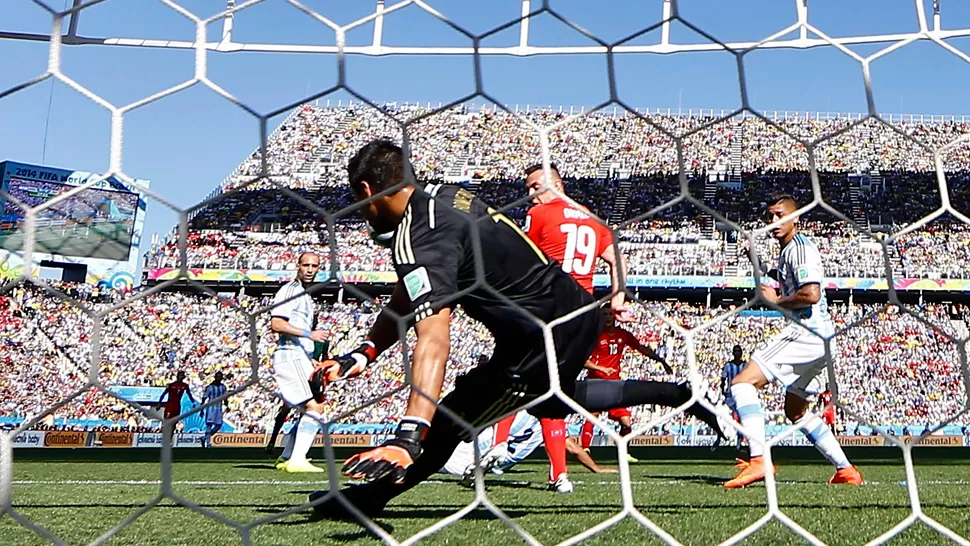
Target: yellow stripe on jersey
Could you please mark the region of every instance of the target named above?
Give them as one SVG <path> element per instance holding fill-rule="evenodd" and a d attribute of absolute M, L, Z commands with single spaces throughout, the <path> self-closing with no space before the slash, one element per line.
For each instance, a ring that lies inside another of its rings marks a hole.
<path fill-rule="evenodd" d="M 520 237 L 526 241 L 536 254 L 544 265 L 548 265 L 548 259 L 545 255 L 525 233 L 513 222 L 503 214 L 490 207 L 488 207 L 487 211 L 495 223 L 501 222 L 511 227 Z"/>

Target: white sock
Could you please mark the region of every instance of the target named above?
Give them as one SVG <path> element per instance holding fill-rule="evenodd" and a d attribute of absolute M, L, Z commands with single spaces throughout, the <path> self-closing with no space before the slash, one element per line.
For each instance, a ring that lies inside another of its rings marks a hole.
<path fill-rule="evenodd" d="M 319 428 L 319 422 L 316 420 L 322 420 L 322 415 L 308 410 L 301 418 L 298 424 L 295 428 L 297 429 L 293 445 L 291 456 L 291 460 L 296 460 L 301 461 L 306 459 L 306 456 L 314 441 Z"/>
<path fill-rule="evenodd" d="M 736 405 L 738 415 L 748 439 L 750 454 L 751 458 L 762 456 L 764 451 L 765 435 L 765 416 L 757 389 L 751 384 L 744 383 L 730 386 Z"/>
<path fill-rule="evenodd" d="M 292 455 L 294 445 L 295 441 L 295 436 L 298 428 L 296 424 L 294 424 L 286 435 L 284 435 L 282 443 L 284 448 L 284 450 L 281 456 L 284 460 L 288 460 Z"/>
<path fill-rule="evenodd" d="M 800 430 L 831 463 L 839 469 L 851 466 L 842 448 L 828 426 L 817 415 L 808 415 L 796 424 Z"/>

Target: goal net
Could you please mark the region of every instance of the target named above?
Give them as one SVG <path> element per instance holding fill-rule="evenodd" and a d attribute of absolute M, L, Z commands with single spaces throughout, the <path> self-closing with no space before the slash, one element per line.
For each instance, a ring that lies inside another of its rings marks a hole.
<path fill-rule="evenodd" d="M 924 446 L 966 441 L 967 413 L 966 309 L 942 296 L 925 305 L 922 290 L 966 292 L 968 233 L 967 120 L 890 116 L 877 109 L 873 63 L 913 43 L 926 42 L 967 63 L 969 55 L 956 44 L 970 29 L 943 29 L 939 1 L 911 4 L 912 28 L 904 32 L 832 37 L 813 24 L 808 0 L 794 0 L 795 20 L 764 37 L 725 42 L 691 22 L 674 0 L 658 1 L 652 23 L 620 38 L 604 39 L 558 3 L 522 0 L 504 23 L 485 31 L 467 29 L 434 1 L 378 2 L 350 22 L 337 22 L 321 2 L 282 1 L 327 32 L 326 44 L 263 43 L 238 39 L 237 18 L 262 0 L 228 1 L 224 10 L 204 18 L 175 0 L 159 0 L 194 25 L 195 41 L 89 36 L 80 23 L 89 11 L 114 9 L 113 3 L 75 0 L 63 12 L 36 1 L 50 16 L 50 35 L 0 29 L 4 43 L 49 40 L 49 63 L 44 73 L 0 92 L 0 103 L 52 79 L 110 112 L 110 152 L 107 170 L 69 189 L 4 181 L 2 241 L 18 241 L 1 255 L 3 322 L 36 329 L 33 342 L 19 339 L 12 325 L 4 370 L 9 385 L 40 380 L 13 365 L 24 357 L 38 374 L 48 365 L 57 379 L 26 393 L 7 386 L 9 429 L 0 435 L 0 513 L 54 544 L 73 541 L 30 517 L 17 502 L 19 490 L 47 482 L 19 476 L 17 450 L 35 434 L 49 445 L 111 445 L 109 420 L 138 425 L 163 422 L 162 429 L 117 437 L 120 444 L 160 443 L 157 491 L 117 523 L 98 529 L 93 543 L 112 543 L 129 526 L 170 502 L 231 527 L 242 544 L 259 543 L 265 529 L 304 513 L 322 501 L 300 502 L 243 522 L 186 496 L 172 454 L 190 435 L 176 433 L 224 408 L 239 437 L 262 443 L 281 404 L 269 357 L 276 340 L 269 331 L 270 316 L 279 303 L 246 294 L 248 284 L 289 281 L 299 252 L 319 252 L 323 270 L 311 292 L 325 301 L 318 318 L 332 333 L 332 355 L 358 346 L 395 280 L 389 251 L 375 247 L 358 215 L 365 203 L 353 203 L 346 186 L 346 163 L 366 141 L 384 137 L 403 146 L 418 180 L 460 185 L 498 210 L 492 218 L 521 226 L 534 199 L 524 185 L 526 166 L 541 164 L 543 192 L 582 208 L 613 234 L 618 264 L 616 275 L 633 322 L 626 327 L 677 370 L 665 378 L 689 383 L 693 398 L 677 408 L 633 408 L 633 432 L 622 437 L 605 416 L 588 413 L 560 388 L 559 354 L 546 350 L 551 388 L 529 406 L 557 397 L 576 412 L 567 425 L 575 435 L 584 421 L 595 423 L 594 445 L 616 446 L 616 480 L 588 479 L 576 489 L 611 488 L 613 511 L 598 511 L 602 518 L 546 533 L 519 521 L 523 512 L 550 510 L 495 500 L 488 474 L 477 469 L 472 501 L 420 528 L 399 530 L 353 510 L 370 534 L 391 544 L 431 540 L 468 519 L 488 517 L 524 542 L 572 544 L 605 537 L 619 529 L 666 543 L 739 543 L 774 525 L 813 544 L 839 543 L 839 537 L 806 522 L 805 506 L 785 496 L 785 477 L 766 473 L 763 494 L 736 496 L 738 504 L 759 504 L 757 518 L 724 521 L 720 534 L 691 537 L 647 489 L 703 478 L 677 475 L 653 484 L 627 462 L 631 448 L 656 443 L 701 449 L 715 434 L 684 413 L 695 403 L 720 414 L 730 443 L 749 435 L 725 408 L 720 371 L 735 344 L 749 355 L 789 321 L 825 343 L 824 382 L 832 401 L 811 406 L 812 415 L 837 414 L 840 441 L 896 448 L 901 455 L 902 517 L 865 535 L 864 542 L 882 544 L 921 526 L 952 542 L 970 545 L 970 527 L 934 516 L 924 503 L 914 456 Z M 202 86 L 258 119 L 259 146 L 207 199 L 184 208 L 162 187 L 138 189 L 144 199 L 177 212 L 178 224 L 167 237 L 153 240 L 141 270 L 150 284 L 109 296 L 75 284 L 45 280 L 49 239 L 57 221 L 114 220 L 130 232 L 134 205 L 119 210 L 106 190 L 88 199 L 103 181 L 137 185 L 124 168 L 126 119 L 140 108 Z M 416 336 L 406 329 L 414 315 L 395 317 L 403 339 L 361 379 L 333 384 L 320 434 L 327 477 L 319 486 L 340 496 L 339 449 L 352 438 L 377 447 L 406 408 Z M 866 112 L 852 116 L 767 112 L 757 108 L 747 84 L 746 64 L 756 52 L 818 49 L 836 51 L 859 72 Z M 738 88 L 737 108 L 640 110 L 636 89 L 624 89 L 616 66 L 640 55 L 676 60 L 713 53 L 726 60 L 729 84 Z M 65 55 L 80 46 L 186 51 L 195 56 L 191 79 L 127 104 L 112 104 L 65 70 Z M 261 111 L 219 84 L 209 71 L 210 58 L 240 52 L 325 56 L 336 61 L 336 86 L 310 90 L 297 101 Z M 605 69 L 602 101 L 582 107 L 513 107 L 490 91 L 490 77 L 514 78 L 541 89 L 529 72 L 486 76 L 483 66 L 498 58 L 547 59 L 600 58 Z M 756 287 L 772 283 L 778 249 L 771 232 L 795 217 L 822 249 L 836 333 L 822 336 L 807 317 L 762 296 Z M 375 102 L 355 85 L 355 59 L 409 63 L 428 56 L 469 58 L 474 83 L 448 103 Z M 217 368 L 235 374 L 226 391 L 162 420 L 156 403 L 115 388 L 170 373 L 181 364 L 198 394 Z M 572 229 L 562 266 L 568 272 L 593 274 L 598 301 L 549 322 L 540 323 L 547 349 L 554 349 L 553 329 L 614 300 L 613 282 L 584 231 Z M 495 347 L 486 329 L 459 310 L 451 317 L 452 356 L 442 392 Z M 384 26 L 405 9 L 436 20 L 467 40 L 467 46 L 386 44 Z M 783 390 L 774 385 L 761 393 L 769 417 L 763 457 L 769 467 L 777 450 L 811 443 L 784 418 Z M 794 195 L 798 210 L 770 224 L 761 219 L 766 196 L 779 189 Z M 126 367 L 125 352 L 155 353 L 160 365 Z M 564 519 L 584 511 L 583 502 L 555 508 Z M 704 496 L 676 497 L 680 503 L 711 508 Z M 487 423 L 461 423 L 473 437 L 495 422 Z M 536 45 L 536 26 L 549 30 L 550 45 Z M 692 37 L 688 42 L 673 38 L 675 27 Z M 72 418 L 86 435 L 71 437 Z M 484 450 L 473 444 L 473 459 L 480 463 Z M 433 200 L 437 190 L 417 186 Z M 563 189 L 550 182 L 561 173 Z M 437 403 L 437 393 L 419 393 Z"/>

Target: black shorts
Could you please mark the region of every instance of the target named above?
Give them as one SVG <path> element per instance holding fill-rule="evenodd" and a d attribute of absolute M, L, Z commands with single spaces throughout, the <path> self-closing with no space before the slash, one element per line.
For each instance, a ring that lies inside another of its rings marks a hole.
<path fill-rule="evenodd" d="M 496 336 L 496 347 L 488 362 L 457 378 L 454 390 L 440 402 L 466 423 L 479 429 L 495 421 L 500 417 L 526 405 L 550 391 L 549 366 L 543 337 L 540 330 L 538 334 Z M 560 387 L 566 396 L 573 397 L 577 379 L 594 348 L 603 326 L 602 313 L 597 307 L 554 327 L 553 336 Z M 529 413 L 539 417 L 563 417 L 576 412 L 553 396 L 529 408 Z M 594 301 L 587 295 L 586 303 Z M 573 305 L 565 314 L 579 306 Z"/>

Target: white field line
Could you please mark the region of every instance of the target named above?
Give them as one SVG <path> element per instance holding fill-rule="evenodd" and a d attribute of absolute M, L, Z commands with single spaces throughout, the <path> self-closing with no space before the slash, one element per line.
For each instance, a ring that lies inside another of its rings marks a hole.
<path fill-rule="evenodd" d="M 23 486 L 159 486 L 163 483 L 159 480 L 16 480 L 12 484 Z M 220 481 L 216 480 L 198 481 L 193 480 L 181 481 L 171 481 L 172 485 L 195 486 L 297 486 L 329 483 L 325 480 L 318 481 L 308 480 L 304 481 L 288 480 L 252 480 Z M 679 487 L 690 485 L 689 481 L 678 480 L 660 481 L 662 480 L 632 481 L 630 485 L 645 486 Z M 963 480 L 945 481 L 928 481 L 919 481 L 919 486 L 947 486 L 970 485 L 970 481 Z M 618 486 L 620 481 L 591 481 L 573 480 L 574 485 L 587 486 Z M 486 484 L 498 483 L 515 486 L 544 485 L 539 482 L 495 480 L 489 479 Z M 423 481 L 421 485 L 437 485 L 458 484 L 455 480 L 432 480 Z M 892 485 L 906 487 L 906 482 L 867 482 L 863 485 L 872 486 L 881 486 Z M 807 482 L 777 481 L 778 485 L 805 485 Z M 824 485 L 823 481 L 818 483 Z"/>

